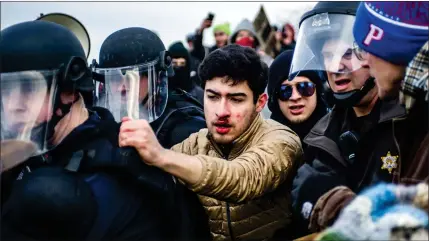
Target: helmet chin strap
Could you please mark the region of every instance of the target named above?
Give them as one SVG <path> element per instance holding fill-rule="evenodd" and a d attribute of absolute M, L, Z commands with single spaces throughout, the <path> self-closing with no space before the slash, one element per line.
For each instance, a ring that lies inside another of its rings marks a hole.
<path fill-rule="evenodd" d="M 63 104 L 60 97 L 62 91 L 58 91 L 56 94 L 54 107 L 53 109 L 53 113 L 52 117 L 47 125 L 47 133 L 46 140 L 51 140 L 54 134 L 56 125 L 60 122 L 60 120 L 70 112 L 72 106 L 77 100 L 69 104 Z M 61 116 L 57 115 L 57 110 L 61 110 Z"/>
<path fill-rule="evenodd" d="M 142 106 L 146 105 L 147 102 L 149 97 L 148 96 L 147 94 L 143 100 L 142 99 L 141 105 L 144 105 Z"/>
<path fill-rule="evenodd" d="M 144 105 L 145 107 L 149 99 L 149 95 L 148 93 L 142 101 L 141 102 L 141 106 L 142 104 L 143 108 L 145 108 Z M 148 114 L 149 116 L 151 115 L 155 116 L 155 110 L 150 109 L 149 111 L 148 109 Z M 150 111 L 153 113 L 149 113 Z"/>
<path fill-rule="evenodd" d="M 352 107 L 356 106 L 369 91 L 374 88 L 375 84 L 374 77 L 369 77 L 364 84 L 361 89 L 357 90 L 353 90 L 345 92 L 339 93 L 333 93 L 333 94 L 335 98 L 335 104 L 342 107 Z"/>

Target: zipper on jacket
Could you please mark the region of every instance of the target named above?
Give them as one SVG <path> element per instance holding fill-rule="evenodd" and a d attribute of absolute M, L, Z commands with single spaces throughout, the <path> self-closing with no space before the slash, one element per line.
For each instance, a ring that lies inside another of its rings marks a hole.
<path fill-rule="evenodd" d="M 228 227 L 231 238 L 231 240 L 235 241 L 233 240 L 235 240 L 232 229 L 231 219 L 230 210 L 230 206 L 228 202 L 226 202 L 226 206 L 227 218 Z"/>
<path fill-rule="evenodd" d="M 398 150 L 398 153 L 399 157 L 397 163 L 398 178 L 397 183 L 400 183 L 401 179 L 402 160 L 402 158 L 400 146 L 395 134 L 395 123 L 399 120 L 394 120 L 396 119 L 392 120 L 392 128 L 393 138 L 396 146 Z M 393 178 L 393 183 L 395 183 L 395 181 Z"/>
<path fill-rule="evenodd" d="M 228 202 L 224 202 L 226 203 L 226 207 L 227 221 L 229 233 L 232 241 L 236 240 L 235 239 L 233 234 L 231 221 L 230 206 Z M 227 161 L 229 161 L 228 158 L 217 145 L 211 138 L 210 136 L 209 139 L 211 143 L 214 148 L 218 153 L 221 157 Z"/>
<path fill-rule="evenodd" d="M 226 202 L 226 206 L 227 222 L 229 231 L 231 239 L 233 241 L 235 240 L 233 233 L 231 219 L 230 206 L 228 202 Z M 226 161 L 228 161 L 228 157 L 227 156 L 223 156 Z"/>

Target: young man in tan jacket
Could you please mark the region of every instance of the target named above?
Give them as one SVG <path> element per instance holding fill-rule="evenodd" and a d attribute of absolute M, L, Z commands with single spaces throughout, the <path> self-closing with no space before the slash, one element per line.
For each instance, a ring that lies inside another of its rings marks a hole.
<path fill-rule="evenodd" d="M 267 84 L 267 68 L 254 50 L 236 45 L 231 45 L 212 52 L 200 66 L 199 73 L 205 87 L 204 110 L 208 128 L 193 134 L 187 139 L 170 150 L 163 149 L 158 142 L 149 125 L 145 120 L 132 120 L 124 117 L 119 138 L 120 146 L 132 146 L 138 150 L 143 161 L 172 174 L 184 183 L 193 191 L 199 194 L 200 199 L 209 217 L 209 226 L 214 240 L 264 240 L 272 238 L 277 230 L 286 227 L 290 222 L 291 216 L 289 196 L 291 183 L 296 170 L 301 161 L 302 149 L 299 138 L 291 129 L 272 120 L 264 120 L 260 114 L 267 101 L 267 96 L 264 92 Z"/>

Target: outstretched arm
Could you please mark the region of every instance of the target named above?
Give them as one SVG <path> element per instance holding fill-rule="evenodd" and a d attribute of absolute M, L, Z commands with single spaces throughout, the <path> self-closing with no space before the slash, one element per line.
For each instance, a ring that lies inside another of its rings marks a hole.
<path fill-rule="evenodd" d="M 239 202 L 257 198 L 275 189 L 284 182 L 295 166 L 300 160 L 302 153 L 301 145 L 298 137 L 292 133 L 285 130 L 278 130 L 274 131 L 261 140 L 259 144 L 252 147 L 231 161 L 205 155 L 190 156 L 182 153 L 191 153 L 190 149 L 195 142 L 191 138 L 197 138 L 197 135 L 193 135 L 188 139 L 173 148 L 176 152 L 162 148 L 146 120 L 140 120 L 123 122 L 119 139 L 120 146 L 133 146 L 138 150 L 142 159 L 147 163 L 158 167 L 182 180 L 195 192 L 220 199 L 229 200 Z"/>

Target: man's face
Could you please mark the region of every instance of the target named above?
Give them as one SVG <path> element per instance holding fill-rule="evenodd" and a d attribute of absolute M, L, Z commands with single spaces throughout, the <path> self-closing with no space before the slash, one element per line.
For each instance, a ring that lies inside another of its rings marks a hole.
<path fill-rule="evenodd" d="M 214 34 L 216 45 L 216 46 L 221 47 L 225 46 L 227 44 L 228 38 L 229 37 L 225 32 L 221 31 L 216 31 Z"/>
<path fill-rule="evenodd" d="M 299 93 L 298 88 L 300 88 L 299 84 L 308 82 L 312 83 L 307 77 L 299 76 L 290 81 L 286 80 L 281 85 L 292 87 L 292 95 L 289 100 L 283 101 L 278 99 L 279 106 L 281 111 L 286 118 L 292 123 L 296 124 L 301 123 L 307 120 L 311 115 L 315 109 L 317 105 L 317 94 L 314 88 L 314 93 L 310 96 L 305 96 Z"/>
<path fill-rule="evenodd" d="M 113 93 L 112 94 L 116 96 L 120 96 L 121 103 L 126 104 L 129 98 L 133 98 L 132 94 L 135 93 L 131 86 L 139 85 L 138 100 L 140 104 L 148 94 L 148 78 L 146 75 L 142 75 L 131 73 L 133 74 L 127 74 L 124 76 L 118 76 L 118 78 L 109 82 L 110 88 Z"/>
<path fill-rule="evenodd" d="M 365 56 L 363 63 L 369 66 L 370 73 L 375 79 L 376 84 L 378 88 L 378 95 L 381 99 L 394 98 L 398 96 L 401 84 L 405 74 L 405 66 L 395 65 L 369 53 L 368 52 Z"/>
<path fill-rule="evenodd" d="M 186 65 L 186 59 L 184 58 L 174 58 L 173 57 L 172 62 L 173 67 L 185 67 Z"/>
<path fill-rule="evenodd" d="M 46 88 L 30 91 L 23 91 L 23 88 L 17 88 L 2 94 L 2 99 L 3 113 L 5 116 L 1 117 L 6 120 L 8 130 L 12 133 L 22 133 L 30 131 L 42 124 L 51 120 L 54 114 L 59 117 L 63 117 L 67 113 L 63 113 L 61 109 L 52 110 L 53 105 L 52 101 L 59 102 L 63 105 L 70 105 L 79 98 L 78 94 L 74 92 L 62 92 L 57 100 L 51 100 L 51 96 L 50 91 Z"/>
<path fill-rule="evenodd" d="M 3 112 L 4 118 L 7 122 L 11 132 L 21 133 L 25 128 L 38 126 L 44 122 L 48 121 L 52 115 L 51 110 L 50 112 L 49 93 L 46 89 L 42 89 L 34 91 L 27 91 L 22 89 L 24 88 L 18 88 L 2 93 L 2 102 L 4 113 Z"/>
<path fill-rule="evenodd" d="M 261 112 L 267 100 L 266 94 L 262 94 L 255 105 L 253 95 L 253 93 L 245 80 L 235 85 L 232 85 L 232 81 L 225 81 L 225 78 L 220 78 L 218 77 L 206 82 L 204 98 L 204 109 L 206 121 L 209 133 L 211 133 L 216 143 L 223 144 L 230 144 L 247 130 L 258 113 Z"/>
<path fill-rule="evenodd" d="M 284 33 L 286 37 L 282 39 L 283 43 L 283 44 L 287 45 L 291 44 L 294 39 L 293 40 L 294 34 L 294 33 L 292 29 L 290 28 L 292 27 L 285 27 L 284 32 Z"/>
<path fill-rule="evenodd" d="M 369 70 L 366 68 L 362 68 L 361 62 L 353 52 L 352 47 L 339 40 L 327 40 L 323 46 L 322 51 L 322 55 L 330 86 L 333 92 L 337 93 L 346 92 L 359 89 L 363 86 L 366 81 L 370 76 Z"/>

